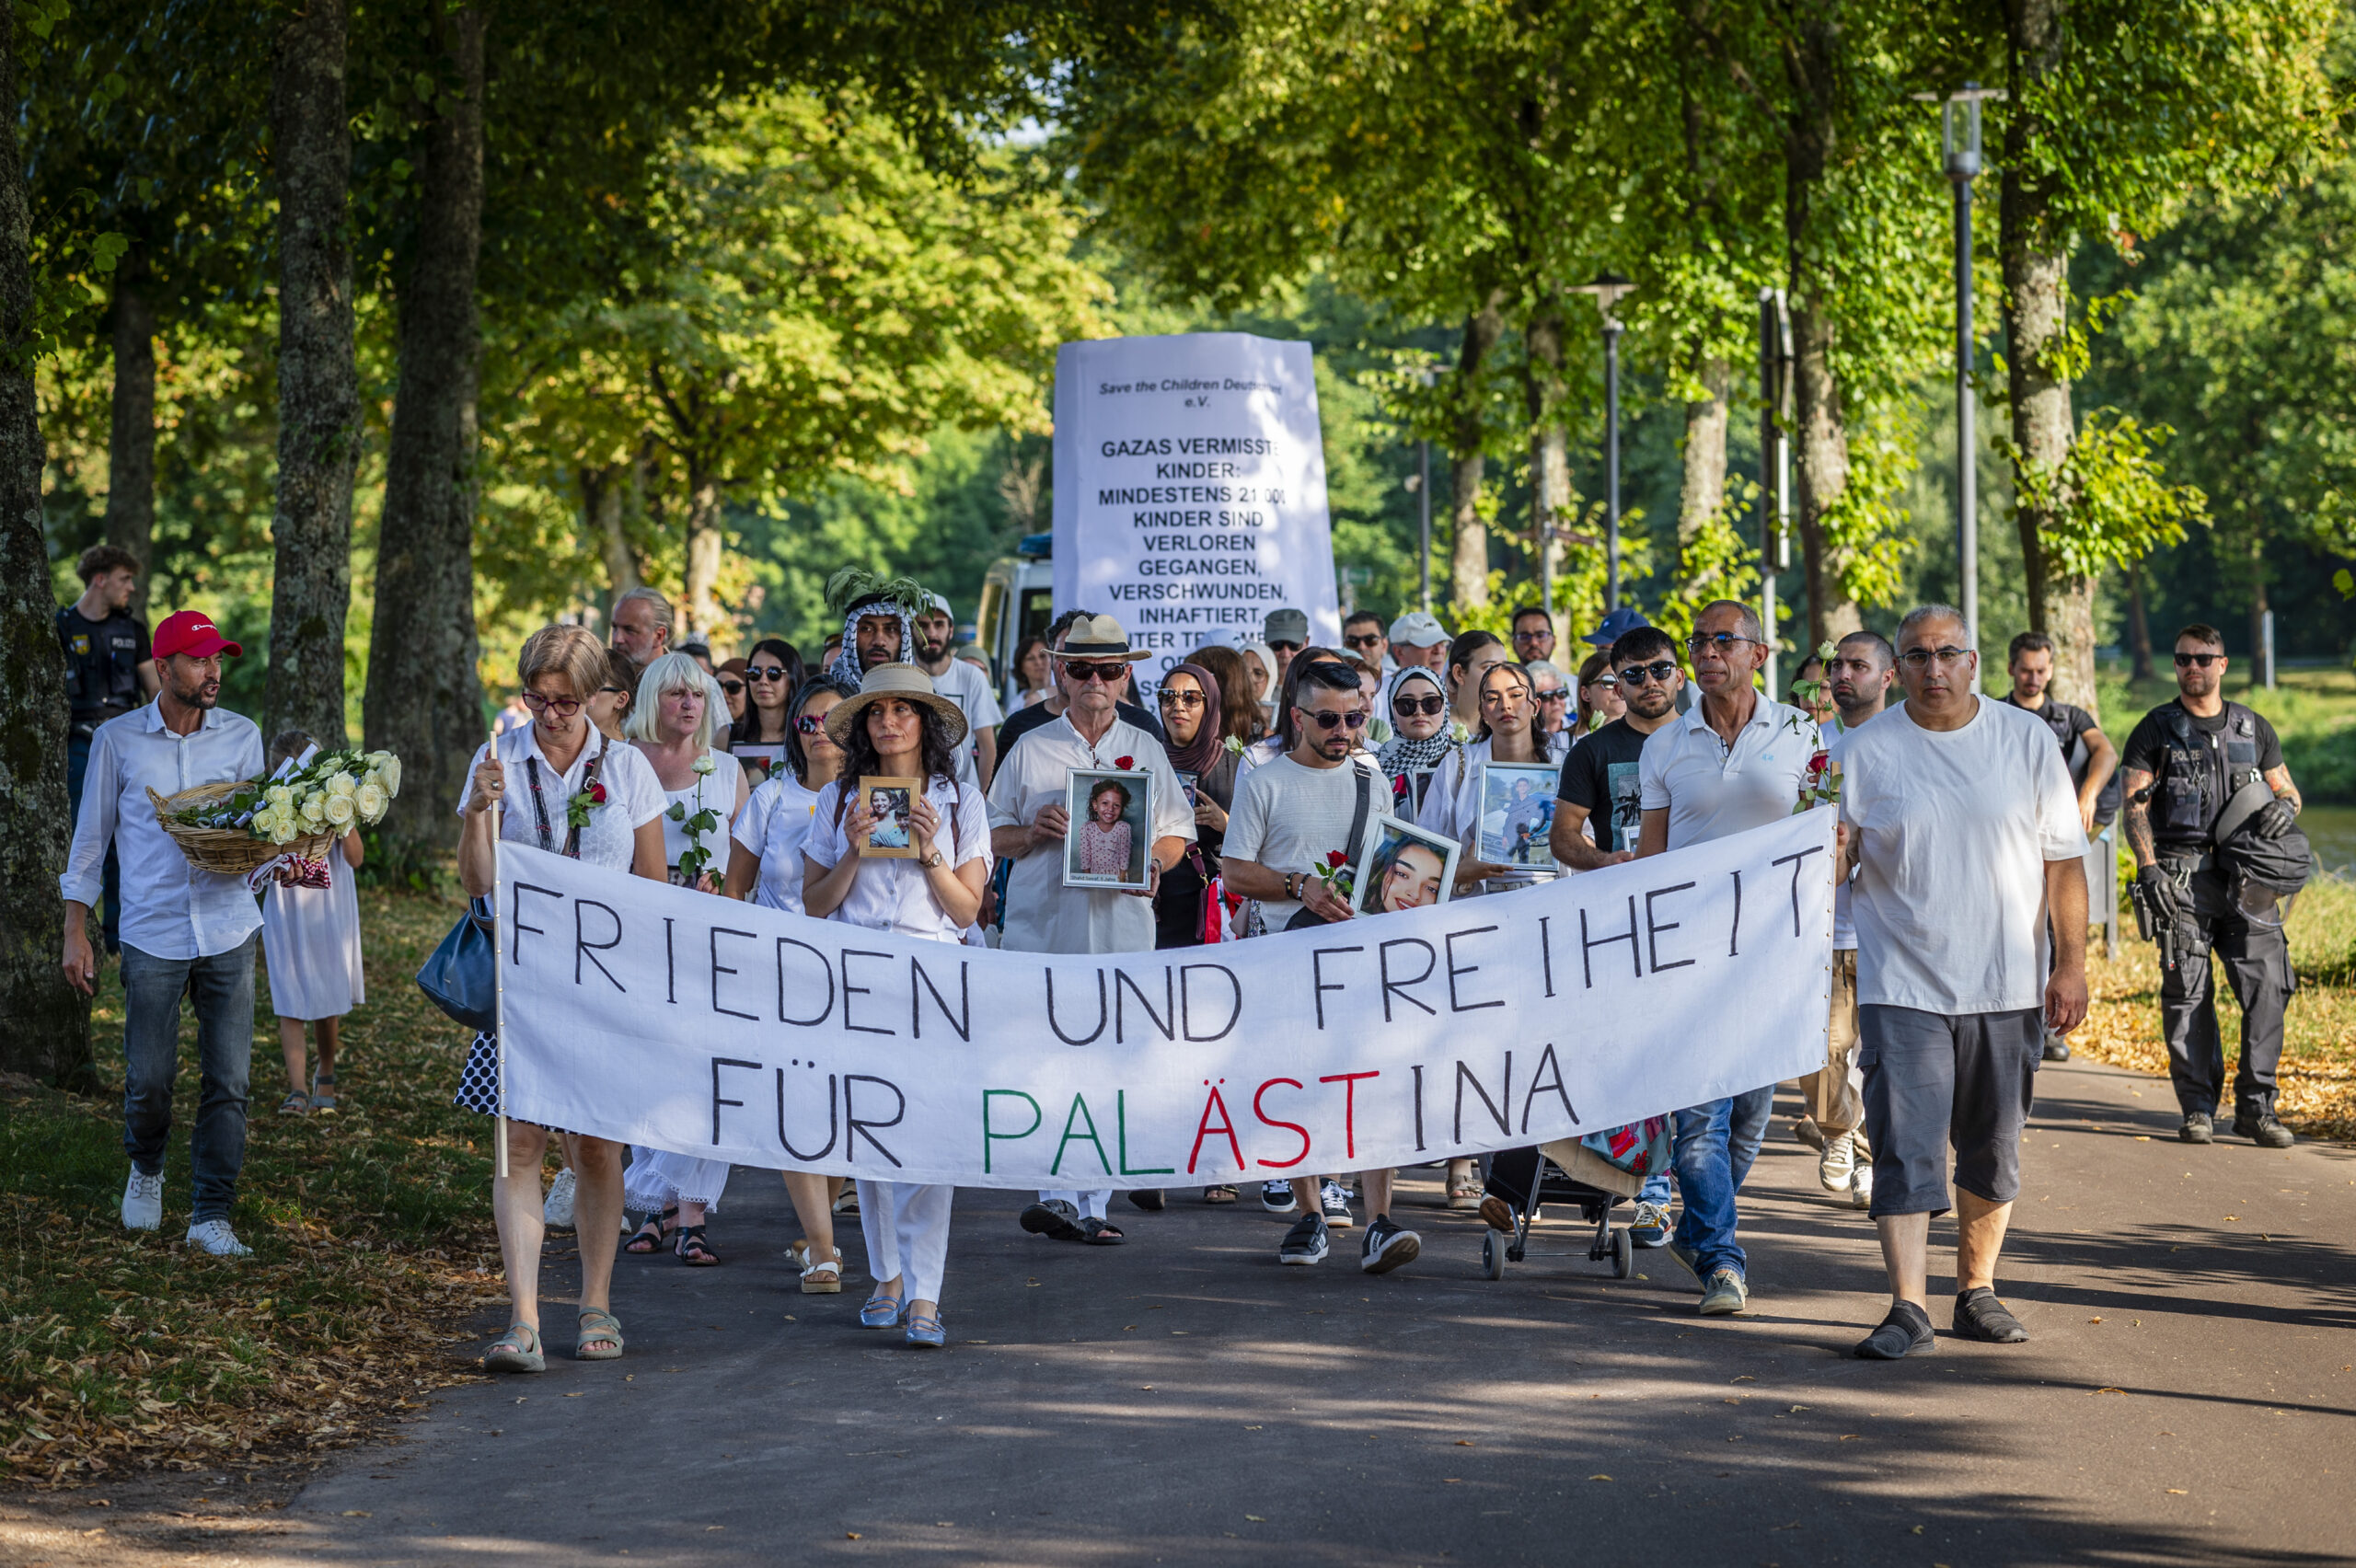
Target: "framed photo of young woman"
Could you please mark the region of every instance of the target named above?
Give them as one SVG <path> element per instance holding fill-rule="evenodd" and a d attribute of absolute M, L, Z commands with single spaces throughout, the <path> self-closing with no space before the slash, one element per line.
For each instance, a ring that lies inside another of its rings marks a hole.
<path fill-rule="evenodd" d="M 876 817 L 861 852 L 866 859 L 914 858 L 918 855 L 910 812 L 912 799 L 918 790 L 918 780 L 912 778 L 864 777 L 857 783 L 862 801 Z"/>
<path fill-rule="evenodd" d="M 1357 915 L 1375 915 L 1445 903 L 1450 896 L 1461 847 L 1455 838 L 1389 815 L 1376 817 L 1353 881 L 1352 903 Z"/>
<path fill-rule="evenodd" d="M 1065 842 L 1065 886 L 1142 892 L 1150 886 L 1149 871 L 1152 775 L 1144 771 L 1075 769 L 1069 774 L 1067 806 L 1069 821 Z"/>

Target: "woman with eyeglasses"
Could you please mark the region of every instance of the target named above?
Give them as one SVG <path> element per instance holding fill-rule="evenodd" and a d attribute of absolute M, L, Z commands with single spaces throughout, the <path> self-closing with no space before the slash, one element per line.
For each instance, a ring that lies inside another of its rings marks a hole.
<path fill-rule="evenodd" d="M 1555 665 L 1547 660 L 1535 660 L 1526 665 L 1532 686 L 1532 696 L 1537 707 L 1539 729 L 1550 759 L 1559 764 L 1576 740 L 1576 730 L 1571 719 L 1575 696 L 1573 682 Z"/>
<path fill-rule="evenodd" d="M 1611 664 L 1611 651 L 1607 649 L 1593 652 L 1581 665 L 1576 696 L 1576 736 L 1583 738 L 1625 714 L 1625 699 Z"/>
<path fill-rule="evenodd" d="M 666 880 L 661 828 L 664 794 L 653 770 L 639 749 L 600 734 L 585 715 L 586 703 L 613 679 L 610 654 L 582 627 L 551 625 L 526 640 L 519 659 L 519 679 L 533 721 L 478 749 L 460 803 L 459 881 L 470 897 L 489 895 L 496 877 L 496 842 L 522 843 L 658 882 Z M 537 1275 L 545 1228 L 540 1176 L 550 1134 L 561 1138 L 576 1182 L 575 1209 L 582 1274 L 575 1358 L 602 1361 L 623 1354 L 622 1329 L 609 1310 L 611 1275 L 623 1210 L 622 1144 L 511 1119 L 506 1124 L 509 1175 L 493 1185 L 493 1210 L 512 1304 L 510 1324 L 484 1356 L 488 1371 L 538 1372 L 547 1367 L 539 1331 Z M 454 1103 L 488 1117 L 501 1110 L 497 1042 L 482 1032 L 470 1047 Z M 582 802 L 583 824 L 571 823 L 575 801 Z"/>
<path fill-rule="evenodd" d="M 755 645 L 745 661 L 745 708 L 733 732 L 731 749 L 756 787 L 783 764 L 789 723 L 788 706 L 792 694 L 803 683 L 803 664 L 791 644 L 781 639 L 764 639 Z"/>
<path fill-rule="evenodd" d="M 782 765 L 753 790 L 732 827 L 725 894 L 767 907 L 803 915 L 803 849 L 811 835 L 818 792 L 841 776 L 844 753 L 824 728 L 827 713 L 857 691 L 847 683 L 821 674 L 804 683 L 792 698 Z M 821 1175 L 788 1170 L 782 1176 L 804 1235 L 787 1252 L 800 1272 L 800 1288 L 803 1294 L 839 1294 L 843 1262 L 834 1239 L 832 1205 L 836 1181 Z"/>
<path fill-rule="evenodd" d="M 608 665 L 606 676 L 584 705 L 589 721 L 599 733 L 613 741 L 625 740 L 624 724 L 631 709 L 643 667 L 637 659 L 617 648 L 608 647 L 606 651 Z"/>
<path fill-rule="evenodd" d="M 713 744 L 722 749 L 733 750 L 733 731 L 747 708 L 745 671 L 747 663 L 745 658 L 736 655 L 718 665 L 714 677 L 722 691 L 726 704 L 724 721 L 715 734 Z"/>

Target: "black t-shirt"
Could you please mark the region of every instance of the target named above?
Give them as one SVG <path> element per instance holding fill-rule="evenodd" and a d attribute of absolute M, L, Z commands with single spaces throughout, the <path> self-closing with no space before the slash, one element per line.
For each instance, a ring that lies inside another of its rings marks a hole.
<path fill-rule="evenodd" d="M 87 618 L 72 605 L 58 610 L 55 623 L 66 660 L 66 688 L 72 719 L 76 722 L 108 720 L 140 705 L 144 699 L 136 669 L 151 657 L 150 635 L 144 622 L 124 610 L 96 623 Z"/>
<path fill-rule="evenodd" d="M 1641 824 L 1639 759 L 1648 735 L 1631 727 L 1623 718 L 1610 722 L 1576 743 L 1564 762 L 1557 790 L 1557 800 L 1588 809 L 1588 824 L 1599 849 L 1606 853 L 1635 849 Z"/>
<path fill-rule="evenodd" d="M 2180 703 L 2173 700 L 2147 713 L 2132 732 L 2121 755 L 2121 771 L 2134 767 L 2158 775 L 2165 748 L 2167 726 L 2174 714 L 2183 711 Z M 2263 716 L 2252 712 L 2258 753 L 2257 767 L 2262 774 L 2282 766 L 2282 755 L 2278 734 Z M 2196 733 L 2212 739 L 2223 733 L 2231 713 L 2229 709 L 2211 717 L 2184 714 Z"/>
<path fill-rule="evenodd" d="M 2039 708 L 2030 709 L 2016 701 L 2008 694 L 2000 700 L 2037 717 L 2051 729 L 2067 762 L 2076 744 L 2087 732 L 2099 727 L 2092 715 L 2083 709 L 2049 698 Z"/>
<path fill-rule="evenodd" d="M 1001 767 L 1014 743 L 1022 735 L 1053 721 L 1060 715 L 1048 712 L 1045 701 L 1026 706 L 1006 719 L 998 728 L 997 755 Z M 1167 747 L 1167 737 L 1156 717 L 1142 708 L 1126 701 L 1117 701 L 1116 715 L 1123 721 L 1148 732 Z"/>
<path fill-rule="evenodd" d="M 2168 733 L 2178 718 L 2189 723 L 2198 744 L 2211 748 L 2222 775 L 2254 767 L 2261 775 L 2283 765 L 2278 734 L 2264 717 L 2244 709 L 2252 726 L 2246 737 L 2228 737 L 2226 731 L 2236 716 L 2236 706 L 2229 704 L 2216 715 L 2203 717 L 2188 713 L 2177 699 L 2147 712 L 2131 733 L 2122 754 L 2120 772 L 2138 768 L 2151 773 L 2164 788 L 2154 792 L 2150 817 L 2155 842 L 2168 847 L 2193 847 L 2209 842 L 2212 818 L 2224 801 L 2194 785 L 2194 793 L 2171 792 L 2165 789 L 2169 761 Z"/>

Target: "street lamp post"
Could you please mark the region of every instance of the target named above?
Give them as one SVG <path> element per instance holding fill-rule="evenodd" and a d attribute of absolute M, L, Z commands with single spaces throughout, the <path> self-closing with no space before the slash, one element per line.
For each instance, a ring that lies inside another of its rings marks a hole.
<path fill-rule="evenodd" d="M 1432 541 L 1430 444 L 1427 437 L 1418 440 L 1419 569 L 1420 608 L 1428 615 L 1432 600 L 1430 559 Z M 1428 367 L 1418 372 L 1419 382 L 1427 389 L 1435 384 L 1435 373 Z"/>
<path fill-rule="evenodd" d="M 1760 321 L 1761 471 L 1761 619 L 1768 651 L 1762 674 L 1768 693 L 1777 692 L 1777 661 L 1780 649 L 1777 604 L 1777 575 L 1789 565 L 1789 428 L 1792 351 L 1789 316 L 1784 290 L 1763 287 L 1759 292 Z"/>
<path fill-rule="evenodd" d="M 1971 383 L 1974 368 L 1972 266 L 1972 183 L 1982 168 L 1981 107 L 1984 100 L 2005 98 L 2005 90 L 1982 88 L 1975 82 L 1967 82 L 1960 91 L 1946 95 L 1916 94 L 1917 100 L 1942 104 L 1942 144 L 1944 168 L 1954 188 L 1955 285 L 1957 305 L 1956 385 L 1958 455 L 1958 547 L 1960 598 L 1969 648 L 1978 649 L 1979 617 L 1975 401 Z"/>
<path fill-rule="evenodd" d="M 1619 340 L 1624 327 L 1616 315 L 1616 304 L 1635 287 L 1632 282 L 1615 272 L 1605 271 L 1591 283 L 1573 291 L 1594 296 L 1600 314 L 1604 351 L 1607 434 L 1605 443 L 1607 576 L 1606 586 L 1606 612 L 1618 609 L 1620 603 L 1620 542 Z"/>

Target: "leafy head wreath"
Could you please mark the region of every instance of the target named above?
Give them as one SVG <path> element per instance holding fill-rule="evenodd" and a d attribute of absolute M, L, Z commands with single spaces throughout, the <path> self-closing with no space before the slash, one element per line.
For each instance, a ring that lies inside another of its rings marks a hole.
<path fill-rule="evenodd" d="M 914 579 L 905 576 L 887 578 L 864 567 L 848 566 L 837 571 L 826 583 L 826 596 L 829 608 L 844 617 L 841 649 L 826 673 L 857 687 L 862 678 L 856 640 L 858 621 L 864 616 L 889 614 L 898 617 L 901 640 L 896 662 L 914 663 L 913 627 L 916 619 L 932 609 L 930 594 Z"/>

